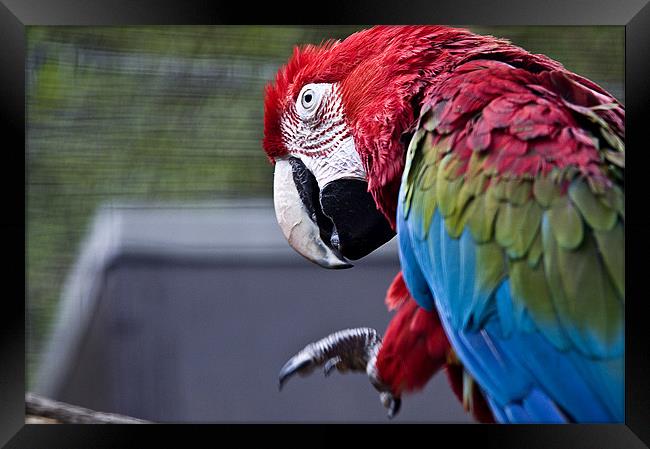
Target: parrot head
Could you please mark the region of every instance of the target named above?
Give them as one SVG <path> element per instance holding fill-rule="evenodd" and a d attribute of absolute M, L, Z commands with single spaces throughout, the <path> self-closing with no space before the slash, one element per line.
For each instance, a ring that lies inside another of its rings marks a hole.
<path fill-rule="evenodd" d="M 377 27 L 353 34 L 343 41 L 329 41 L 319 46 L 308 45 L 295 49 L 287 64 L 281 67 L 274 82 L 267 84 L 265 94 L 264 131 L 263 147 L 271 162 L 275 164 L 274 187 L 274 203 L 277 219 L 284 235 L 295 250 L 308 259 L 326 268 L 346 268 L 352 266 L 349 262 L 363 257 L 394 237 L 396 205 L 406 146 L 414 129 L 418 115 L 418 98 L 430 77 L 422 75 L 435 72 L 437 58 L 431 56 L 436 38 L 467 35 L 467 31 L 435 26 L 431 27 Z"/>

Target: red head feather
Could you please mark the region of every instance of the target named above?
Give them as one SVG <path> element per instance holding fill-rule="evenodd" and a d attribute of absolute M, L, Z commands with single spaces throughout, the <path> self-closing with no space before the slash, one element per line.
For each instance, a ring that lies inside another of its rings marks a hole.
<path fill-rule="evenodd" d="M 434 43 L 452 40 L 470 45 L 478 38 L 467 31 L 438 26 L 380 26 L 353 34 L 343 41 L 329 41 L 320 46 L 310 45 L 295 49 L 287 64 L 280 69 L 274 82 L 266 86 L 264 133 L 263 146 L 270 160 L 288 154 L 282 139 L 280 122 L 283 115 L 295 100 L 302 87 L 308 83 L 339 83 L 347 121 L 368 176 L 369 189 L 373 194 L 378 206 L 393 224 L 399 180 L 403 166 L 404 135 L 410 132 L 415 123 L 419 106 L 414 99 L 443 65 L 445 59 L 436 57 L 445 52 Z"/>

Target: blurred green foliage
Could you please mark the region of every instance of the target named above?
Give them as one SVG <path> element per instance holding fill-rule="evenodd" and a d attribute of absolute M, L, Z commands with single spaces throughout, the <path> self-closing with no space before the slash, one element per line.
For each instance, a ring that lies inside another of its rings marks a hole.
<path fill-rule="evenodd" d="M 65 278 L 74 261 L 81 240 L 98 205 L 113 201 L 200 201 L 226 197 L 271 196 L 272 170 L 261 149 L 263 126 L 263 88 L 289 56 L 295 44 L 317 43 L 330 38 L 343 38 L 362 27 L 163 26 L 163 27 L 28 27 L 27 88 L 27 242 L 26 253 L 28 338 L 28 381 L 33 379 L 35 368 L 54 317 Z M 477 32 L 507 38 L 533 52 L 547 54 L 574 71 L 595 80 L 623 101 L 624 58 L 624 27 L 468 27 Z"/>

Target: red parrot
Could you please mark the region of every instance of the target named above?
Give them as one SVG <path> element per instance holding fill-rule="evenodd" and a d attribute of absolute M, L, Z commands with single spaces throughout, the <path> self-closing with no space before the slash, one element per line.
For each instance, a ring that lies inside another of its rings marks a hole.
<path fill-rule="evenodd" d="M 399 407 L 401 393 L 420 388 L 445 362 L 455 392 L 475 384 L 479 387 L 462 396 L 475 398 L 473 413 L 482 420 L 504 422 L 619 422 L 623 421 L 624 205 L 624 107 L 610 93 L 545 56 L 530 53 L 508 41 L 443 26 L 381 27 L 355 33 L 344 40 L 299 48 L 266 88 L 263 148 L 275 167 L 274 198 L 277 220 L 290 245 L 309 260 L 327 268 L 347 268 L 398 234 L 401 272 L 388 294 L 391 304 L 404 283 L 412 300 L 402 303 L 383 340 L 374 330 L 363 328 L 341 331 L 309 346 L 290 360 L 281 371 L 281 383 L 296 372 L 308 372 L 317 366 L 365 371 L 392 415 Z"/>

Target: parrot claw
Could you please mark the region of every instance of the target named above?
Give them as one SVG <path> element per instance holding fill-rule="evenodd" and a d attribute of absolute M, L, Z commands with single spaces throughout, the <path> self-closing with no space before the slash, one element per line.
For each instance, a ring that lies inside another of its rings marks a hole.
<path fill-rule="evenodd" d="M 366 328 L 356 328 L 339 331 L 307 346 L 286 362 L 279 374 L 279 389 L 281 390 L 288 380 L 296 374 L 303 376 L 310 374 L 317 367 L 323 367 L 324 376 L 329 376 L 335 368 L 340 372 L 365 372 L 376 390 L 380 392 L 380 399 L 384 407 L 388 409 L 388 418 L 392 419 L 399 411 L 401 404 L 401 399 L 393 395 L 390 390 L 379 378 L 375 365 L 376 358 L 382 343 L 381 337 L 374 329 Z"/>
<path fill-rule="evenodd" d="M 388 418 L 391 419 L 396 416 L 400 409 L 401 405 L 401 398 L 393 396 L 390 392 L 385 391 L 380 393 L 380 399 L 385 408 L 388 410 L 387 415 Z"/>
<path fill-rule="evenodd" d="M 331 373 L 337 366 L 343 360 L 338 356 L 331 358 L 326 362 L 323 370 L 326 377 L 328 377 Z"/>
<path fill-rule="evenodd" d="M 297 357 L 297 356 L 290 359 L 283 367 L 280 372 L 279 377 L 279 390 L 281 391 L 284 385 L 293 375 L 297 373 L 303 376 L 308 375 L 313 370 L 314 366 L 311 360 L 303 357 Z"/>

